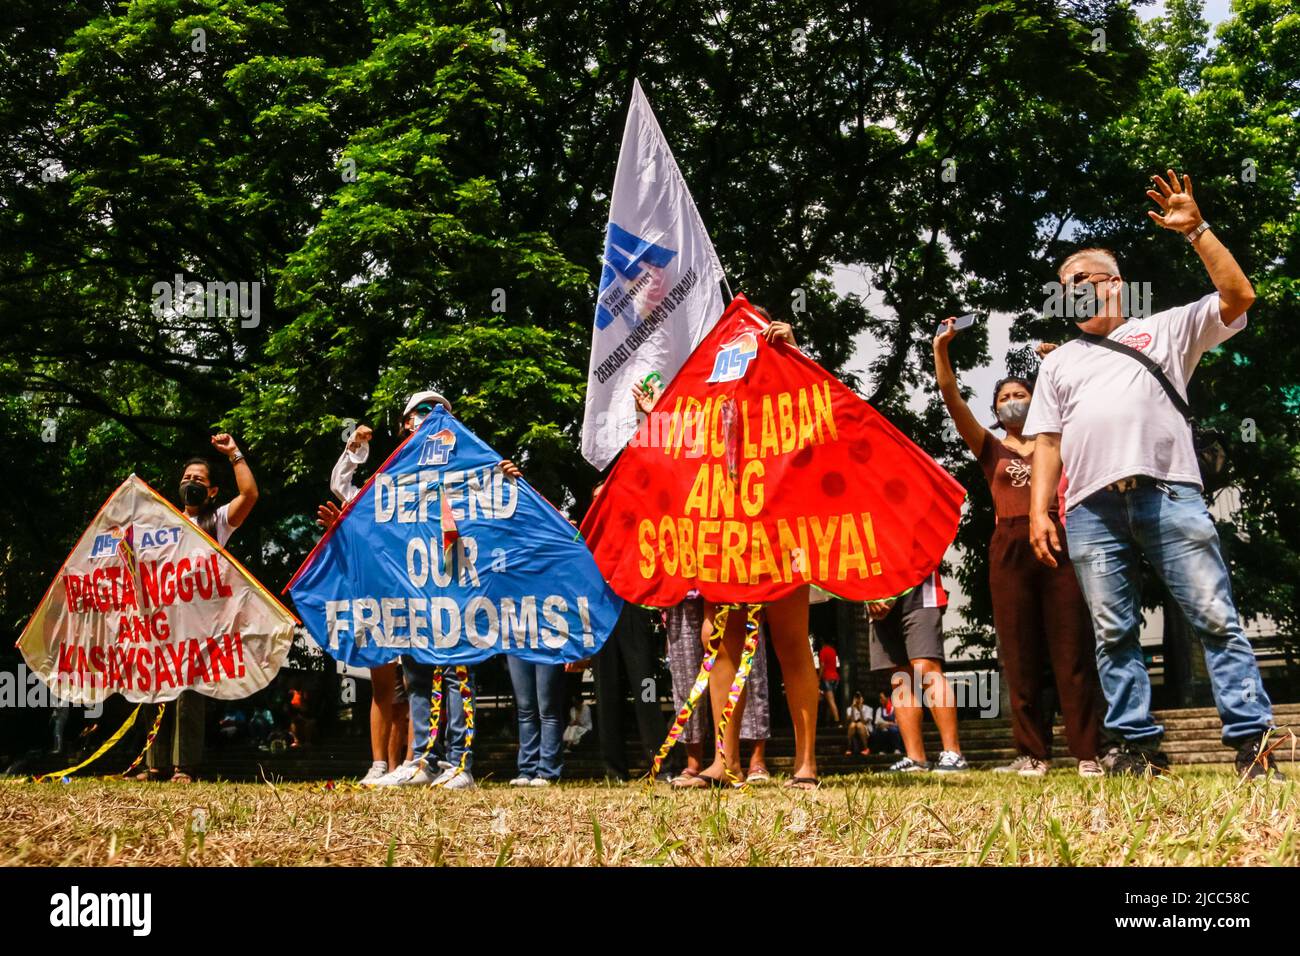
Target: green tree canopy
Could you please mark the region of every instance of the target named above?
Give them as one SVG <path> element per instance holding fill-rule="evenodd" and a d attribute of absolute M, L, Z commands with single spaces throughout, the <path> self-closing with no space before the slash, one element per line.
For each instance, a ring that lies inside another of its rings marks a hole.
<path fill-rule="evenodd" d="M 935 318 L 967 306 L 1032 314 L 1066 238 L 1102 237 L 1119 250 L 1135 279 L 1146 266 L 1168 302 L 1202 288 L 1191 258 L 1154 237 L 1141 210 L 1144 176 L 1174 160 L 1199 174 L 1207 213 L 1260 281 L 1261 301 L 1248 343 L 1205 368 L 1197 406 L 1257 420 L 1261 437 L 1238 460 L 1243 475 L 1260 479 L 1243 497 L 1241 528 L 1256 545 L 1243 568 L 1265 595 L 1268 562 L 1296 561 L 1294 396 L 1295 370 L 1275 341 L 1276 313 L 1293 297 L 1296 74 L 1294 10 L 1290 0 L 1245 2 L 1211 53 L 1189 9 L 1144 29 L 1128 4 L 1109 0 L 876 0 L 844 4 L 763 1 L 740 5 L 374 0 L 136 0 L 128 5 L 14 0 L 7 11 L 17 25 L 0 42 L 0 416 L 10 435 L 3 452 L 22 489 L 1 501 L 0 616 L 17 628 L 102 497 L 131 470 L 170 491 L 178 464 L 224 427 L 247 449 L 264 496 L 234 546 L 273 587 L 288 579 L 312 540 L 310 519 L 349 420 L 370 421 L 388 441 L 401 397 L 427 385 L 448 393 L 462 418 L 559 504 L 583 499 L 594 475 L 577 452 L 599 252 L 629 88 L 640 77 L 683 169 L 734 287 L 798 324 L 801 343 L 828 368 L 842 375 L 862 334 L 878 343 L 867 397 L 965 481 L 975 500 L 963 533 L 974 624 L 990 621 L 980 594 L 989 515 L 977 469 L 944 434 L 939 407 L 913 412 L 912 397 L 933 387 L 928 345 Z M 155 287 L 177 276 L 203 283 L 259 283 L 258 317 L 188 315 L 158 304 Z M 827 277 L 836 263 L 865 266 L 888 308 L 837 295 Z M 959 366 L 988 361 L 983 329 L 954 350 Z M 1229 186 L 1244 157 L 1258 159 L 1253 188 Z M 1277 588 L 1251 606 L 1275 611 Z"/>

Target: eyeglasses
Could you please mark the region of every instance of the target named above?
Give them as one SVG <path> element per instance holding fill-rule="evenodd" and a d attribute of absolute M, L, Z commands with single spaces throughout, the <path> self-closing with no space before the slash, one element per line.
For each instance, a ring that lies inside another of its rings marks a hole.
<path fill-rule="evenodd" d="M 1066 286 L 1075 286 L 1089 281 L 1095 276 L 1100 276 L 1107 279 L 1119 277 L 1111 274 L 1096 272 L 1078 272 L 1069 277 L 1066 282 Z"/>

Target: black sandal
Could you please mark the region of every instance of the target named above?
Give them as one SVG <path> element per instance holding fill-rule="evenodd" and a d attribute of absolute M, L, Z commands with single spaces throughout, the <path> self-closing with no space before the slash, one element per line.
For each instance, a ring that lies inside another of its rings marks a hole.
<path fill-rule="evenodd" d="M 795 789 L 807 791 L 815 790 L 819 789 L 820 785 L 818 778 L 812 777 L 800 777 L 796 776 L 789 779 L 783 786 L 786 789 Z"/>

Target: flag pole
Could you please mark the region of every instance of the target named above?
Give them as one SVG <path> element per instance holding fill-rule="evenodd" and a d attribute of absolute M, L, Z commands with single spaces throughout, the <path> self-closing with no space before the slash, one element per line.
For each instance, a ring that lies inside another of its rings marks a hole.
<path fill-rule="evenodd" d="M 724 274 L 721 278 L 721 283 L 726 295 L 728 303 L 735 298 Z"/>

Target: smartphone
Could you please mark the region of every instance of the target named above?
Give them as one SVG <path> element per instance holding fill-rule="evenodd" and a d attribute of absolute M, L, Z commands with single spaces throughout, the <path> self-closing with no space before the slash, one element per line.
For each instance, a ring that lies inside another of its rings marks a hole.
<path fill-rule="evenodd" d="M 957 317 L 952 327 L 954 331 L 959 331 L 968 328 L 974 324 L 980 317 L 977 313 L 969 313 Z M 941 334 L 947 329 L 945 323 L 941 322 L 936 331 L 936 335 Z"/>

